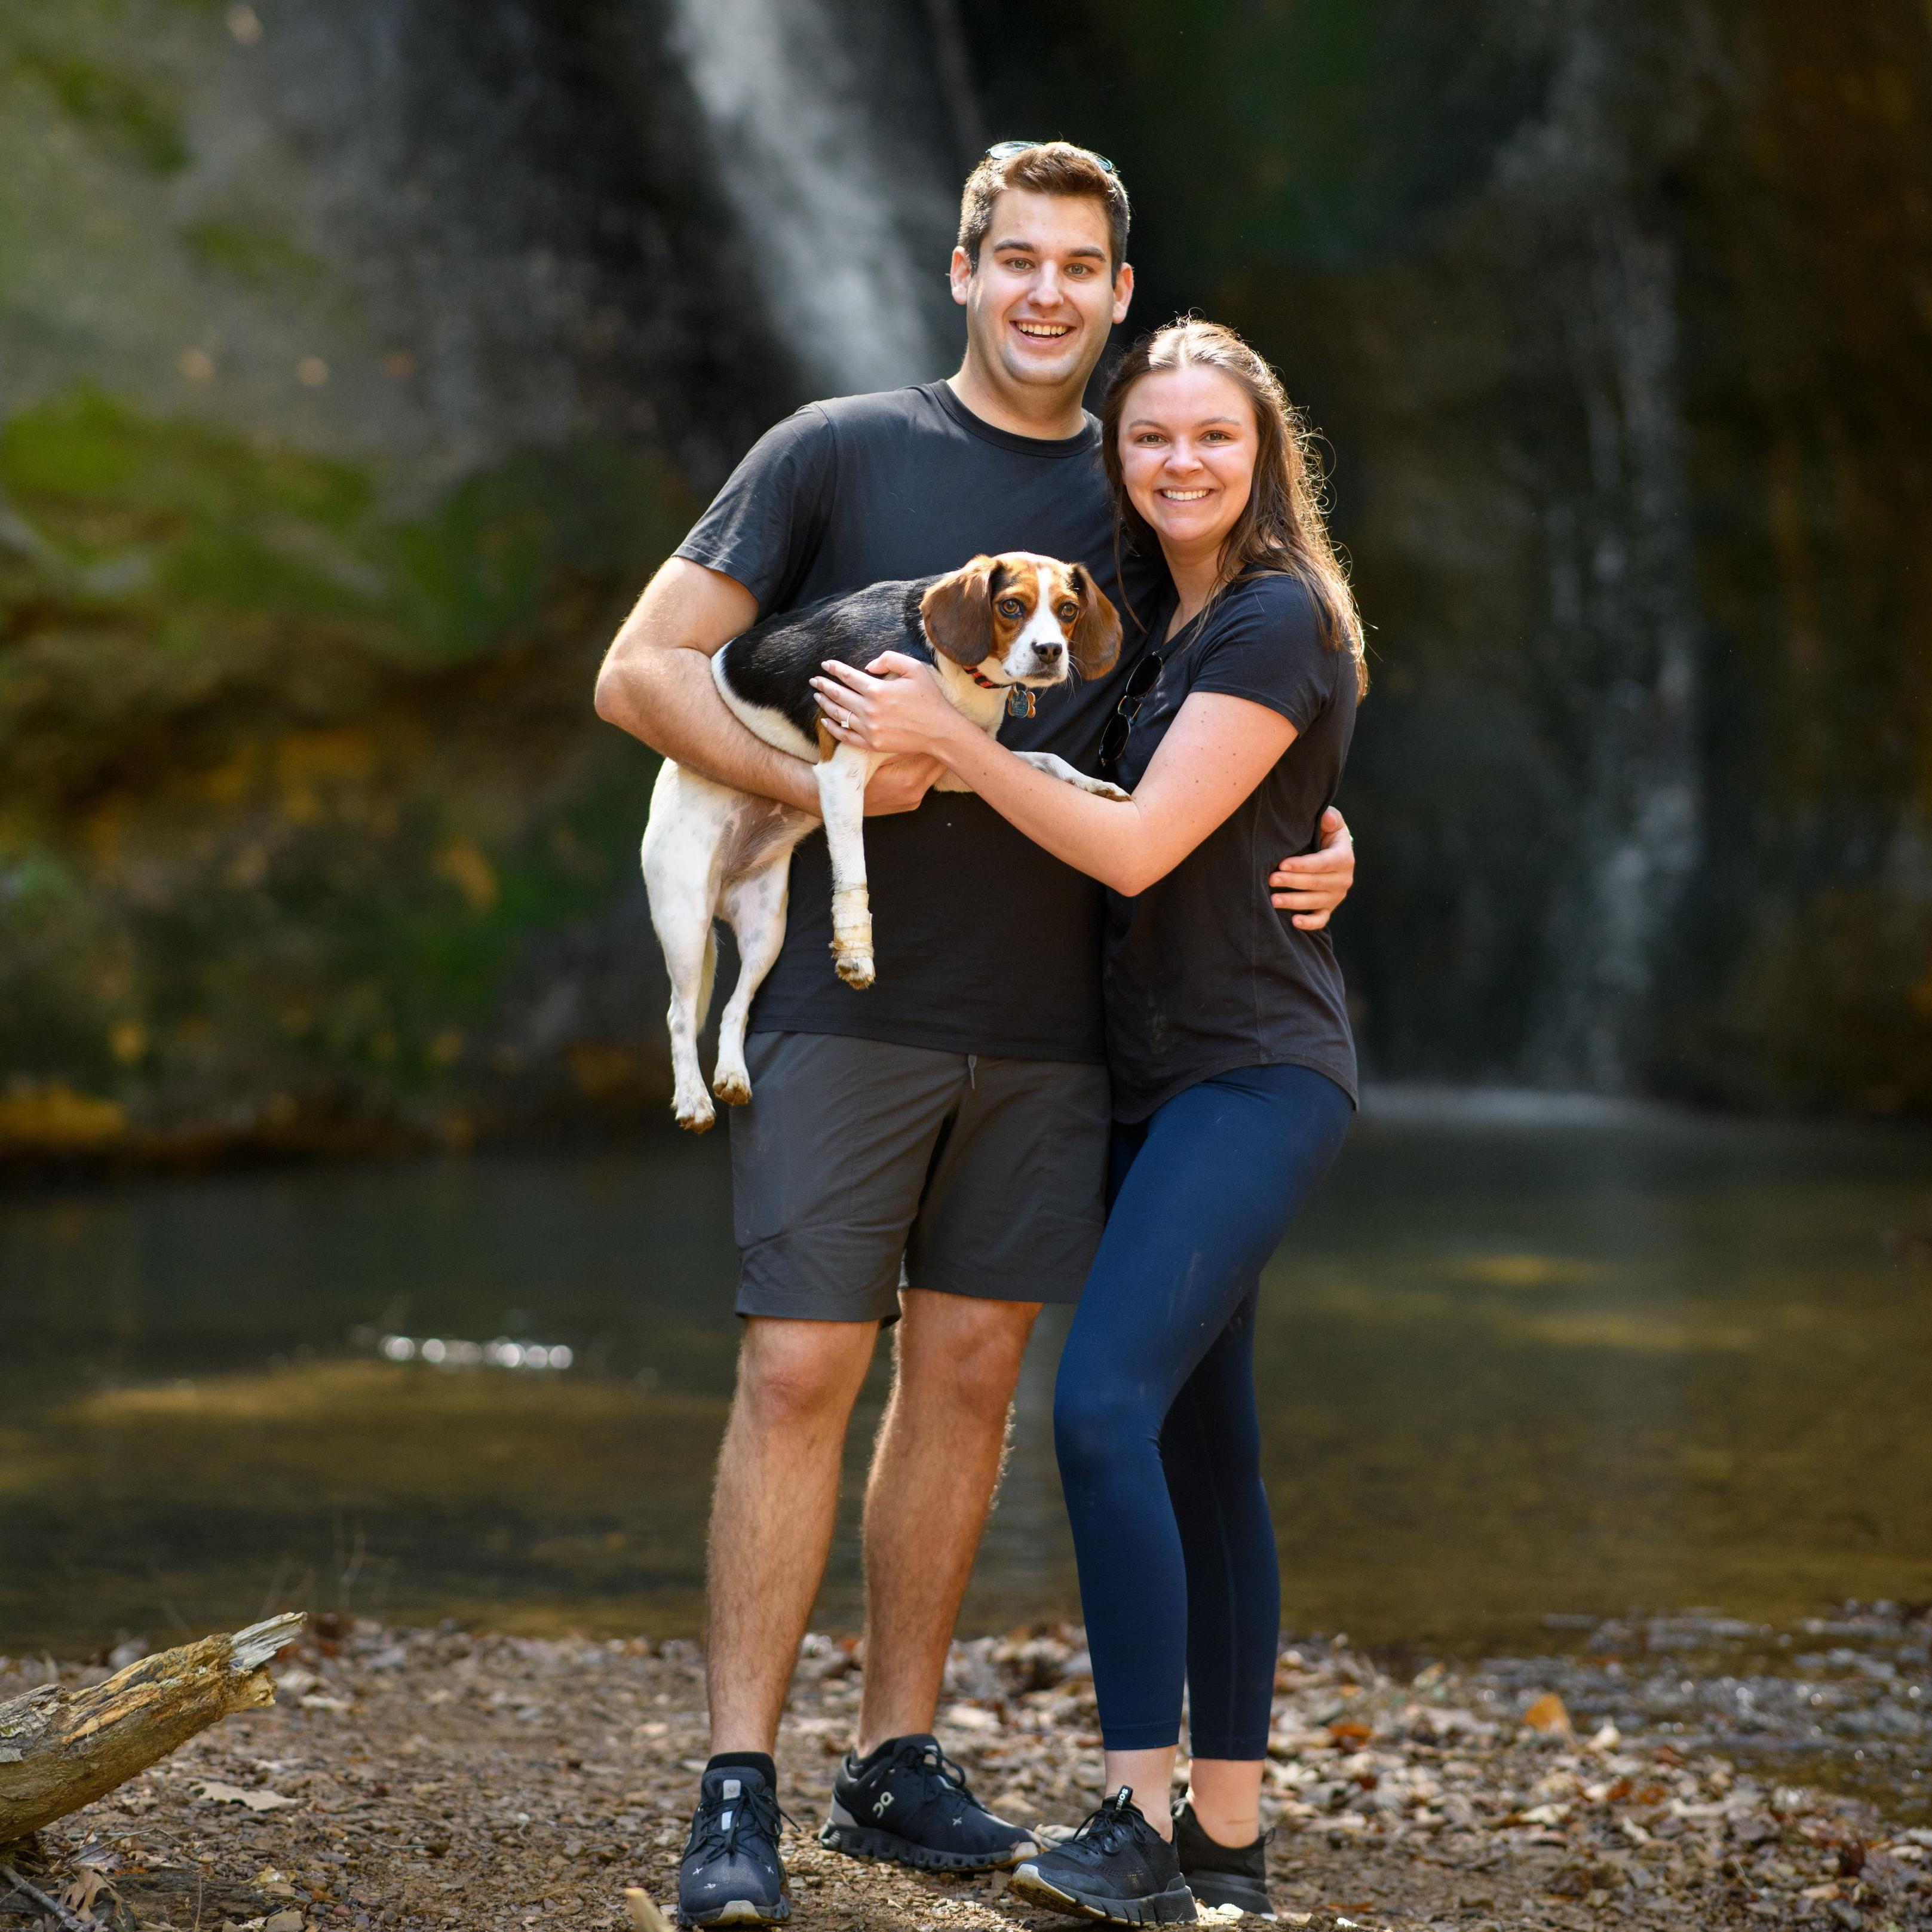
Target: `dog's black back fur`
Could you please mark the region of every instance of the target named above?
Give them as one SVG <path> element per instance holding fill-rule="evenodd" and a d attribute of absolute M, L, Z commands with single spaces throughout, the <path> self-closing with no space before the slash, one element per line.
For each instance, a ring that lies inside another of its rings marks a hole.
<path fill-rule="evenodd" d="M 723 646 L 724 676 L 732 690 L 748 704 L 780 712 L 809 740 L 814 737 L 820 706 L 808 682 L 828 658 L 861 668 L 886 651 L 896 650 L 930 664 L 934 654 L 925 637 L 920 613 L 921 600 L 939 576 L 916 580 L 885 581 L 765 619 Z"/>

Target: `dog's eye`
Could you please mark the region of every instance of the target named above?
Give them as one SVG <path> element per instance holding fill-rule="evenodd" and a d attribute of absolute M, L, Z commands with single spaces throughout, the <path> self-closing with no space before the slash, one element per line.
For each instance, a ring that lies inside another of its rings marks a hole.
<path fill-rule="evenodd" d="M 1071 622 L 1076 620 L 1079 614 L 1079 607 L 1076 603 L 1069 602 L 1061 605 L 1058 614 L 1063 620 Z"/>
<path fill-rule="evenodd" d="M 998 608 L 1001 614 L 1010 619 L 1016 619 L 1023 615 L 1024 608 L 1022 601 L 1015 597 L 1006 597 L 1000 600 Z"/>

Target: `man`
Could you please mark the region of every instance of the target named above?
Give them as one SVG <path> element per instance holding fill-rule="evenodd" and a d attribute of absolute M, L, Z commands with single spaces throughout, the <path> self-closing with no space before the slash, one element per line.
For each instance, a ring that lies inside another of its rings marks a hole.
<path fill-rule="evenodd" d="M 829 967 L 830 895 L 825 842 L 808 838 L 794 856 L 787 942 L 755 1006 L 748 1054 L 754 1098 L 730 1117 L 743 1336 L 734 1403 L 720 1457 L 710 1543 L 707 1675 L 712 1745 L 680 1879 L 686 1924 L 775 1924 L 785 1918 L 772 1753 L 789 1678 L 831 1544 L 844 1434 L 882 1323 L 897 1321 L 894 1380 L 866 1494 L 866 1652 L 857 1744 L 837 1778 L 826 1844 L 933 1870 L 1010 1866 L 1032 1849 L 1028 1834 L 979 1807 L 931 1736 L 951 1631 L 998 1480 L 1009 1410 L 1028 1336 L 1042 1304 L 1076 1299 L 1100 1225 L 1108 1112 L 1099 993 L 1102 893 L 1046 854 L 968 794 L 926 793 L 938 769 L 908 759 L 880 769 L 866 800 L 878 983 L 859 993 Z M 598 682 L 598 712 L 668 755 L 719 781 L 815 811 L 811 768 L 756 740 L 717 698 L 706 658 L 761 616 L 876 581 L 951 571 L 976 554 L 1024 548 L 1086 563 L 1122 611 L 1127 637 L 1114 676 L 1043 694 L 1034 720 L 1009 719 L 1002 738 L 1093 770 L 1099 737 L 1148 640 L 1141 626 L 1160 568 L 1129 556 L 1123 574 L 1084 384 L 1131 298 L 1127 198 L 1109 163 L 1070 144 L 1001 143 L 968 180 L 950 280 L 968 322 L 965 359 L 949 381 L 806 406 L 762 438 L 645 593 L 614 644 Z M 1338 818 L 1322 852 L 1284 861 L 1274 904 L 1317 926 L 1348 890 L 1353 854 Z"/>

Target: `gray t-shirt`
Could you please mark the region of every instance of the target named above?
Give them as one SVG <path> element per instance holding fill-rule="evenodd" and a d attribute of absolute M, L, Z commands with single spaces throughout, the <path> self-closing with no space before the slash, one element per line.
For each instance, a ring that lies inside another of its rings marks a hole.
<path fill-rule="evenodd" d="M 975 417 L 944 382 L 808 405 L 773 428 L 749 452 L 676 553 L 742 583 L 767 616 L 884 580 L 919 578 L 958 568 L 976 554 L 1025 549 L 1084 564 L 1121 611 L 1126 635 L 1120 668 L 1113 676 L 1042 692 L 1034 719 L 1007 718 L 999 735 L 1012 748 L 1054 752 L 1091 772 L 1102 728 L 1148 634 L 1127 613 L 1130 591 L 1147 609 L 1168 588 L 1164 566 L 1126 558 L 1126 590 L 1116 576 L 1112 518 L 1094 422 L 1062 442 L 1016 436 Z M 988 1056 L 1096 1062 L 1105 1058 L 1100 982 L 1105 899 L 1096 883 L 1052 858 L 971 794 L 934 791 L 914 812 L 867 819 L 866 839 L 878 980 L 864 992 L 845 986 L 831 969 L 829 856 L 823 836 L 808 836 L 794 854 L 785 946 L 753 1006 L 751 1030 L 838 1034 Z"/>
<path fill-rule="evenodd" d="M 1317 849 L 1320 816 L 1334 797 L 1352 736 L 1358 698 L 1354 658 L 1323 643 L 1314 596 L 1294 575 L 1264 572 L 1243 578 L 1164 646 L 1162 673 L 1137 714 L 1117 769 L 1120 784 L 1136 786 L 1183 704 L 1196 692 L 1238 696 L 1280 713 L 1296 726 L 1297 739 L 1235 812 L 1174 870 L 1135 898 L 1111 893 L 1105 990 L 1115 1118 L 1141 1121 L 1186 1087 L 1250 1065 L 1297 1064 L 1317 1070 L 1355 1098 L 1356 1065 L 1342 982 L 1328 932 L 1303 932 L 1271 905 L 1266 877 L 1281 856 Z"/>

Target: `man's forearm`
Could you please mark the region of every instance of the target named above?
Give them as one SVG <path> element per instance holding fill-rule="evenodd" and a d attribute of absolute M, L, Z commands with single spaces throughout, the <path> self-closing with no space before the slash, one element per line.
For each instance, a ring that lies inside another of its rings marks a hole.
<path fill-rule="evenodd" d="M 733 579 L 680 558 L 673 558 L 658 571 L 619 631 L 598 676 L 595 702 L 599 715 L 677 763 L 718 782 L 816 812 L 818 793 L 810 764 L 771 747 L 746 728 L 724 704 L 712 680 L 710 656 L 757 620 L 758 607 L 750 592 Z"/>
<path fill-rule="evenodd" d="M 819 808 L 817 783 L 810 764 L 776 750 L 751 733 L 724 706 L 714 684 L 708 658 L 694 650 L 660 649 L 635 654 L 620 664 L 608 666 L 597 690 L 598 714 L 688 769 L 717 782 L 816 812 Z"/>

